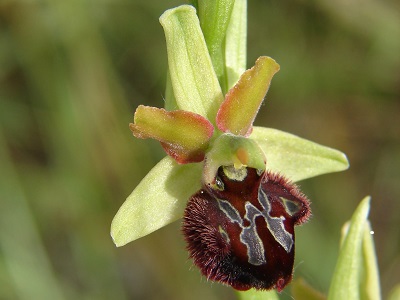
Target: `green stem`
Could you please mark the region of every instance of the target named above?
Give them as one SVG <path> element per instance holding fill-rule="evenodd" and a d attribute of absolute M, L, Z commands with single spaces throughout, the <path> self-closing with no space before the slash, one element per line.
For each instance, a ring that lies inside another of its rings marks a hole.
<path fill-rule="evenodd" d="M 225 45 L 225 65 L 226 83 L 228 90 L 235 85 L 241 75 L 246 69 L 247 43 L 247 0 L 236 0 L 233 9 L 228 27 L 226 32 Z"/>
<path fill-rule="evenodd" d="M 232 11 L 236 0 L 203 0 L 198 2 L 198 14 L 200 21 L 200 23 L 211 59 L 223 92 L 224 94 L 228 90 L 225 57 L 225 41 L 226 33 L 230 22 Z"/>

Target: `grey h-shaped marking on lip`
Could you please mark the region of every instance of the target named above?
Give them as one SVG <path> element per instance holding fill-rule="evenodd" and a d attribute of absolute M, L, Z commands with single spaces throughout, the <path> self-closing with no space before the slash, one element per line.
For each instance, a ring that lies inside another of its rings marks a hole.
<path fill-rule="evenodd" d="M 258 201 L 263 208 L 262 212 L 251 203 L 247 201 L 245 204 L 245 210 L 246 212 L 244 217 L 250 222 L 250 226 L 244 226 L 243 221 L 238 211 L 229 201 L 221 199 L 217 199 L 220 208 L 230 220 L 230 221 L 234 223 L 236 222 L 242 229 L 240 236 L 241 242 L 246 245 L 247 248 L 248 262 L 253 265 L 261 265 L 266 263 L 266 259 L 264 253 L 264 248 L 263 243 L 257 232 L 257 227 L 255 222 L 256 216 L 261 216 L 266 220 L 267 227 L 277 242 L 284 248 L 286 252 L 290 252 L 294 243 L 293 240 L 292 234 L 286 231 L 283 222 L 285 218 L 283 216 L 279 217 L 270 217 L 271 206 L 269 202 L 268 197 L 260 186 L 258 193 Z"/>
<path fill-rule="evenodd" d="M 252 204 L 250 202 L 246 202 L 245 205 L 246 215 L 245 213 L 245 218 L 250 221 L 250 226 L 246 227 L 242 227 L 243 229 L 240 235 L 240 238 L 243 243 L 247 245 L 247 252 L 249 259 L 249 263 L 255 265 L 261 265 L 266 263 L 266 259 L 264 253 L 264 248 L 263 243 L 261 239 L 258 234 L 256 225 L 255 220 L 257 216 L 262 215 L 260 211 Z"/>
<path fill-rule="evenodd" d="M 251 224 L 248 226 L 244 226 L 243 221 L 238 211 L 229 201 L 221 199 L 217 199 L 220 208 L 230 220 L 230 221 L 234 223 L 238 223 L 242 230 L 240 236 L 240 241 L 246 245 L 247 249 L 248 263 L 255 265 L 261 265 L 266 263 L 263 244 L 257 232 L 257 228 L 255 223 L 255 219 L 258 215 L 262 216 L 261 212 L 254 207 L 250 202 L 246 202 L 245 205 L 246 212 L 245 217 Z"/>
<path fill-rule="evenodd" d="M 263 208 L 263 212 L 259 212 L 264 216 L 268 228 L 275 239 L 285 250 L 288 254 L 292 248 L 294 243 L 293 239 L 293 235 L 286 230 L 283 222 L 286 218 L 282 216 L 280 217 L 270 217 L 271 206 L 267 196 L 260 186 L 258 193 L 258 200 Z"/>

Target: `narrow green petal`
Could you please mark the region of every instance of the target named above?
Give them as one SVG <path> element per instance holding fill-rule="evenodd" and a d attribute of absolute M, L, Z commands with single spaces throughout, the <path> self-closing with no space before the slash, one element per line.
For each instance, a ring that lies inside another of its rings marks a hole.
<path fill-rule="evenodd" d="M 120 208 L 114 218 L 111 225 L 111 235 L 116 246 L 122 246 L 134 240 L 144 236 L 182 217 L 186 203 L 192 194 L 201 188 L 201 174 L 202 164 L 193 164 L 179 165 L 169 157 L 165 157 L 152 169 L 133 191 Z"/>
<path fill-rule="evenodd" d="M 204 0 L 198 2 L 198 12 L 200 23 L 215 71 L 223 91 L 227 91 L 226 82 L 226 78 L 224 65 L 225 65 L 224 45 L 226 33 L 229 23 L 235 0 Z"/>
<path fill-rule="evenodd" d="M 225 64 L 227 80 L 227 89 L 232 88 L 237 82 L 246 69 L 247 45 L 247 0 L 236 0 L 234 6 L 226 33 L 225 48 Z"/>
<path fill-rule="evenodd" d="M 216 114 L 219 107 L 223 100 L 222 91 L 213 67 L 194 7 L 187 5 L 183 5 L 176 8 L 168 10 L 160 17 L 160 22 L 163 27 L 165 33 L 167 46 L 169 70 L 176 102 L 180 109 L 197 113 L 205 117 L 214 123 Z"/>
<path fill-rule="evenodd" d="M 360 284 L 361 297 L 362 299 L 379 300 L 381 299 L 381 295 L 377 259 L 370 222 L 367 221 L 365 225 L 363 241 L 362 247 L 363 253 L 363 267 L 362 276 Z"/>
<path fill-rule="evenodd" d="M 309 178 L 326 173 L 342 171 L 348 168 L 349 164 L 345 154 L 337 150 L 324 146 L 318 144 L 288 133 L 274 129 L 261 127 L 254 127 L 250 138 L 256 141 L 264 152 L 267 160 L 267 169 L 283 174 L 293 181 L 297 181 Z"/>
<path fill-rule="evenodd" d="M 227 94 L 223 103 L 222 103 L 217 115 L 217 125 L 220 130 L 224 132 L 228 132 L 237 135 L 247 136 L 251 131 L 254 120 L 262 103 L 270 85 L 273 76 L 279 70 L 279 66 L 272 58 L 266 57 L 261 57 L 257 59 L 254 67 L 244 72 L 236 84 Z"/>
<path fill-rule="evenodd" d="M 328 296 L 328 300 L 360 300 L 360 271 L 362 267 L 362 245 L 364 234 L 364 232 L 370 206 L 370 197 L 366 197 L 361 202 L 352 216 L 350 225 L 343 243 L 335 269 L 331 283 Z"/>
<path fill-rule="evenodd" d="M 250 290 L 237 292 L 238 297 L 239 295 L 239 300 L 279 300 L 278 294 L 275 290 L 265 291 L 259 291 L 252 289 Z"/>
<path fill-rule="evenodd" d="M 213 134 L 214 129 L 212 124 L 206 119 L 200 115 L 191 112 L 179 110 L 175 111 L 167 111 L 164 109 L 140 105 L 137 109 L 134 116 L 134 124 L 129 124 L 131 130 L 136 138 L 152 138 L 161 142 L 167 153 L 179 163 L 198 162 L 203 160 L 209 141 Z"/>

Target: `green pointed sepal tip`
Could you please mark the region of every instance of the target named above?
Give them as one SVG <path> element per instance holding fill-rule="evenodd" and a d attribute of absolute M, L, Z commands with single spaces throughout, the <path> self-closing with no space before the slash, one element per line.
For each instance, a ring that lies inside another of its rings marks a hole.
<path fill-rule="evenodd" d="M 174 96 L 174 103 L 165 105 L 168 107 L 177 105 L 179 109 L 196 113 L 205 117 L 213 123 L 215 122 L 215 117 L 219 107 L 223 100 L 223 96 L 221 88 L 214 70 L 213 66 L 196 12 L 195 7 L 188 5 L 181 5 L 181 6 L 165 11 L 159 19 L 165 33 L 167 48 L 169 72 Z"/>
<path fill-rule="evenodd" d="M 335 149 L 321 145 L 299 137 L 295 135 L 275 129 L 260 127 L 255 126 L 249 138 L 254 140 L 264 152 L 268 162 L 267 169 L 276 172 L 283 174 L 291 180 L 296 181 L 302 180 L 323 174 L 345 170 L 349 167 L 349 163 L 345 154 Z"/>
<path fill-rule="evenodd" d="M 147 235 L 175 221 L 183 216 L 184 209 L 189 198 L 193 194 L 201 188 L 201 180 L 202 164 L 191 164 L 179 165 L 171 158 L 167 156 L 158 163 L 143 179 L 129 196 L 120 208 L 114 218 L 111 225 L 111 236 L 116 246 L 120 247 L 132 241 Z"/>

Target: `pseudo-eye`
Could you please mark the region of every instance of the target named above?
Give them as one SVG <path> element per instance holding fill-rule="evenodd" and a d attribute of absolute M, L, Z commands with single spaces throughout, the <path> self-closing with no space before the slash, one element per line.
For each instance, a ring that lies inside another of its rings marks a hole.
<path fill-rule="evenodd" d="M 212 184 L 205 186 L 190 198 L 185 211 L 182 231 L 187 242 L 190 255 L 203 274 L 209 279 L 229 285 L 238 290 L 247 290 L 251 288 L 266 290 L 276 288 L 279 292 L 291 281 L 293 271 L 295 244 L 294 226 L 306 222 L 310 215 L 309 201 L 297 186 L 281 175 L 245 167 L 237 169 L 232 166 L 223 166 L 218 169 L 217 176 Z"/>

